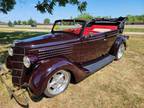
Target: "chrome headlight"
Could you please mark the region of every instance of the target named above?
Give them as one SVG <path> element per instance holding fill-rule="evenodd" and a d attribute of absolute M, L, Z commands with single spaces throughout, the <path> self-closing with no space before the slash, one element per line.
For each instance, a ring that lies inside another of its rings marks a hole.
<path fill-rule="evenodd" d="M 8 49 L 8 54 L 11 56 L 13 56 L 13 49 L 11 48 Z"/>
<path fill-rule="evenodd" d="M 29 68 L 31 64 L 30 60 L 26 55 L 23 59 L 23 63 L 26 68 Z"/>

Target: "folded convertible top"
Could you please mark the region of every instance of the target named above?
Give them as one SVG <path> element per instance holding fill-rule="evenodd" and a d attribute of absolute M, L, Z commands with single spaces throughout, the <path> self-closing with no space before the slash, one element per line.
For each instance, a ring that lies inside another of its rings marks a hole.
<path fill-rule="evenodd" d="M 113 25 L 117 26 L 120 33 L 122 33 L 123 32 L 125 23 L 127 19 L 127 17 L 121 17 L 117 18 L 97 18 L 93 19 L 87 23 L 87 26 L 89 26 L 93 24 L 104 25 Z"/>

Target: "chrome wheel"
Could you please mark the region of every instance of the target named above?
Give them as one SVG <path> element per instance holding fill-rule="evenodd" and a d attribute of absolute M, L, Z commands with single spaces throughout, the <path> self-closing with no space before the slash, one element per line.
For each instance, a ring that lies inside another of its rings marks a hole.
<path fill-rule="evenodd" d="M 121 59 L 124 53 L 125 49 L 124 43 L 123 45 L 122 43 L 119 47 L 117 54 L 117 59 Z"/>
<path fill-rule="evenodd" d="M 57 95 L 63 92 L 68 86 L 70 81 L 71 75 L 70 73 L 64 70 L 61 70 L 57 72 L 48 80 L 47 87 L 44 92 L 45 95 L 49 97 L 52 97 Z"/>

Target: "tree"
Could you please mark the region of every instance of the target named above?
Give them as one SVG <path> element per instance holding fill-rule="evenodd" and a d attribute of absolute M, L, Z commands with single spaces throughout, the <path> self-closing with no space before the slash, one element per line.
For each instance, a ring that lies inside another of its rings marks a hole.
<path fill-rule="evenodd" d="M 13 23 L 10 21 L 8 23 L 9 28 L 10 27 L 14 27 Z"/>
<path fill-rule="evenodd" d="M 22 21 L 21 23 L 21 20 L 18 20 L 17 23 L 19 25 L 21 25 Z"/>
<path fill-rule="evenodd" d="M 31 18 L 28 20 L 28 24 L 32 26 L 30 27 L 36 27 L 37 26 L 37 22 Z"/>
<path fill-rule="evenodd" d="M 13 24 L 16 25 L 17 25 L 17 21 L 14 21 Z"/>
<path fill-rule="evenodd" d="M 36 4 L 35 8 L 42 13 L 48 12 L 48 13 L 52 14 L 53 10 L 56 5 L 64 7 L 68 4 L 75 5 L 77 5 L 78 10 L 81 12 L 85 11 L 86 9 L 87 3 L 86 1 L 76 0 L 40 0 L 42 1 L 38 0 L 37 0 L 37 4 Z M 6 14 L 13 9 L 16 3 L 16 0 L 0 0 L 0 12 L 2 12 Z"/>
<path fill-rule="evenodd" d="M 128 18 L 128 23 L 144 23 L 144 15 L 137 15 L 135 16 L 129 15 L 127 16 Z"/>
<path fill-rule="evenodd" d="M 14 0 L 0 0 L 0 12 L 2 12 L 6 14 L 7 14 L 7 12 L 12 10 L 13 9 L 15 4 L 16 4 L 16 1 Z"/>
<path fill-rule="evenodd" d="M 23 26 L 24 25 L 27 25 L 27 21 L 22 21 Z"/>
<path fill-rule="evenodd" d="M 50 23 L 50 19 L 49 18 L 45 18 L 47 19 L 44 19 L 44 24 L 49 24 Z"/>
<path fill-rule="evenodd" d="M 79 19 L 90 20 L 94 18 L 93 16 L 88 13 L 84 13 L 80 15 L 75 18 L 75 19 Z"/>

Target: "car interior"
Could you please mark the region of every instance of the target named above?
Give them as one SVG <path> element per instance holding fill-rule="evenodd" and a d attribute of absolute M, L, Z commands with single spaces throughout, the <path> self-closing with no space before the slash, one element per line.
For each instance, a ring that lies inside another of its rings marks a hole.
<path fill-rule="evenodd" d="M 97 25 L 86 26 L 84 29 L 83 36 L 87 36 L 85 37 L 92 35 L 94 35 L 98 33 L 102 33 L 110 31 L 116 30 L 119 28 L 115 25 L 101 25 L 95 24 Z M 82 28 L 73 28 L 75 29 L 70 29 L 64 30 L 70 32 L 77 34 L 79 34 L 81 29 Z"/>
<path fill-rule="evenodd" d="M 117 30 L 117 26 L 113 25 L 93 25 L 89 27 L 85 27 L 84 30 L 83 35 L 85 36 L 89 36 L 90 33 L 94 34 L 106 32 L 110 31 Z"/>

